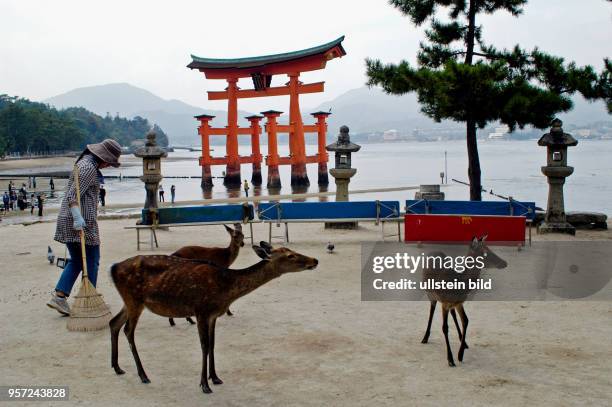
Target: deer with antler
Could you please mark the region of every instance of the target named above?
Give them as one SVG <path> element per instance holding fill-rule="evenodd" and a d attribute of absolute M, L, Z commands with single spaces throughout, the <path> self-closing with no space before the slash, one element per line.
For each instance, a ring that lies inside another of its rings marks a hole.
<path fill-rule="evenodd" d="M 234 229 L 224 225 L 225 229 L 229 233 L 231 240 L 228 247 L 214 247 L 192 246 L 184 246 L 170 255 L 188 259 L 203 260 L 216 265 L 222 268 L 227 268 L 231 266 L 238 256 L 240 248 L 244 246 L 244 237 L 241 224 L 234 224 Z M 174 318 L 169 318 L 169 322 L 171 326 L 175 326 Z M 190 317 L 185 318 L 191 324 L 196 324 Z M 234 314 L 228 309 L 226 313 L 229 317 Z"/>
<path fill-rule="evenodd" d="M 168 317 L 181 317 L 196 316 L 197 324 L 203 358 L 200 386 L 204 393 L 212 393 L 208 381 L 208 371 L 213 384 L 223 384 L 216 372 L 214 351 L 216 319 L 227 311 L 233 301 L 253 291 L 264 284 L 287 273 L 315 269 L 319 260 L 298 253 L 286 248 L 276 248 L 253 246 L 254 251 L 262 259 L 258 263 L 243 269 L 229 269 L 198 260 L 183 259 L 173 256 L 136 256 L 115 264 L 111 268 L 111 277 L 124 303 L 123 309 L 110 321 L 111 343 L 111 364 L 117 374 L 124 374 L 118 363 L 118 344 L 119 330 L 123 327 L 135 361 L 139 377 L 144 384 L 150 381 L 144 370 L 137 351 L 134 336 L 139 317 L 145 308 L 158 315 Z"/>

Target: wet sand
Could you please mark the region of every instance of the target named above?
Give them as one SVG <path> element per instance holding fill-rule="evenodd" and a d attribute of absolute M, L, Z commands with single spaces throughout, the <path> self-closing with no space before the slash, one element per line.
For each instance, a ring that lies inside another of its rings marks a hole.
<path fill-rule="evenodd" d="M 2 384 L 70 385 L 70 404 L 143 406 L 172 404 L 181 405 L 280 406 L 465 405 L 475 406 L 502 405 L 609 405 L 612 370 L 612 302 L 476 302 L 465 305 L 470 316 L 469 345 L 464 361 L 455 368 L 447 367 L 439 316 L 435 318 L 429 345 L 420 344 L 430 306 L 425 302 L 360 302 L 360 241 L 378 241 L 380 232 L 373 224 L 362 224 L 358 231 L 328 231 L 319 224 L 292 225 L 290 248 L 321 260 L 317 270 L 287 275 L 271 282 L 233 304 L 234 317 L 222 317 L 218 322 L 216 350 L 217 370 L 225 385 L 213 386 L 213 395 L 203 395 L 198 386 L 201 366 L 201 352 L 196 328 L 181 319 L 173 329 L 166 319 L 144 311 L 135 334 L 142 362 L 152 382 L 146 385 L 140 382 L 124 334 L 120 336 L 119 361 L 126 374 L 118 377 L 111 368 L 109 332 L 77 333 L 66 331 L 66 318 L 44 306 L 61 270 L 46 263 L 47 244 L 60 256 L 64 248 L 52 240 L 54 223 L 27 225 L 0 226 L 2 267 L 0 352 Z M 122 229 L 135 223 L 133 219 L 100 221 L 103 244 L 98 286 L 114 313 L 122 304 L 107 272 L 111 264 L 135 254 L 135 231 Z M 168 253 L 186 244 L 225 245 L 229 239 L 221 226 L 174 228 L 159 232 L 160 248 L 155 253 Z M 247 243 L 234 265 L 241 268 L 258 260 Z M 612 232 L 578 232 L 577 240 L 612 239 Z M 256 240 L 268 238 L 266 226 L 255 225 Z M 325 248 L 327 240 L 336 243 L 336 254 L 327 254 Z M 455 354 L 459 344 L 455 330 L 451 329 L 451 340 Z M 536 241 L 558 236 L 535 236 Z"/>

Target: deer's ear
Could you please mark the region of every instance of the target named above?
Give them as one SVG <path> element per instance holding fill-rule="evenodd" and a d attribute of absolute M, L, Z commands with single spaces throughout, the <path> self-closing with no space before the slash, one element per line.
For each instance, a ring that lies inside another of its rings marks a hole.
<path fill-rule="evenodd" d="M 271 258 L 269 253 L 263 248 L 259 246 L 255 245 L 254 244 L 253 249 L 258 256 L 259 257 L 265 260 L 269 260 Z"/>
<path fill-rule="evenodd" d="M 226 230 L 228 233 L 232 233 L 233 231 L 231 228 L 224 224 L 225 225 L 223 225 Z"/>
<path fill-rule="evenodd" d="M 236 223 L 233 225 L 235 230 L 240 231 L 242 231 L 242 225 L 240 223 Z"/>
<path fill-rule="evenodd" d="M 486 238 L 487 240 L 488 234 L 484 234 L 486 235 L 483 235 L 480 239 L 481 242 L 485 242 Z"/>
<path fill-rule="evenodd" d="M 260 246 L 264 249 L 270 254 L 273 249 L 272 245 L 265 241 L 260 241 Z"/>
<path fill-rule="evenodd" d="M 474 236 L 471 242 L 471 247 L 473 248 L 477 248 L 479 245 L 479 240 L 477 236 Z"/>

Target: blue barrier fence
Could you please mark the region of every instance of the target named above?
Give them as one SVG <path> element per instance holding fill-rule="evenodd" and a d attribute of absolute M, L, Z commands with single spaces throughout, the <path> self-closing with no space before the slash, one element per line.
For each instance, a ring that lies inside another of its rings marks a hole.
<path fill-rule="evenodd" d="M 259 219 L 266 221 L 280 220 L 321 219 L 373 219 L 396 218 L 400 216 L 399 201 L 353 201 L 351 202 L 303 202 L 281 203 L 262 203 L 259 205 L 258 214 Z"/>
<path fill-rule="evenodd" d="M 243 220 L 254 220 L 254 214 L 253 205 L 221 205 L 199 206 L 175 207 L 158 208 L 158 219 L 160 225 L 167 224 L 176 224 L 201 222 L 238 223 L 243 222 Z M 144 223 L 147 218 L 147 211 L 142 209 L 142 219 Z"/>
<path fill-rule="evenodd" d="M 510 201 L 452 201 L 430 200 L 406 200 L 406 213 L 423 214 L 446 214 L 469 215 L 518 216 L 524 216 L 529 220 L 533 220 L 535 216 L 535 202 L 522 202 L 514 200 Z"/>

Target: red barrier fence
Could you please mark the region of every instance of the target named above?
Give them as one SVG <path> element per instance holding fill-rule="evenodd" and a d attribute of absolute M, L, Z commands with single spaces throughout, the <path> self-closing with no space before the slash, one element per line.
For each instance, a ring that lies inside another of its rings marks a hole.
<path fill-rule="evenodd" d="M 498 216 L 476 215 L 463 215 L 405 214 L 405 242 L 468 242 L 475 236 L 487 235 L 487 242 L 507 242 L 524 244 L 526 219 L 524 216 Z"/>

